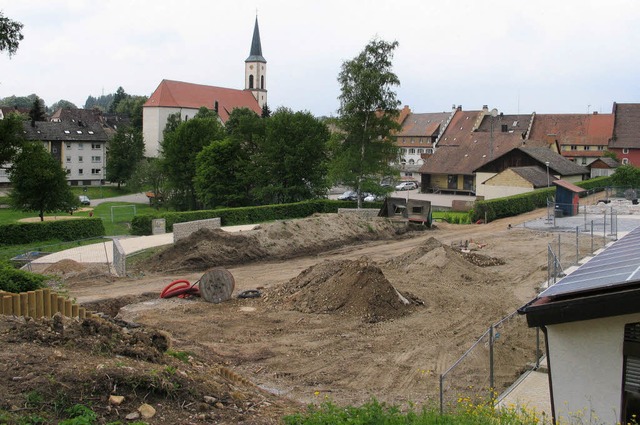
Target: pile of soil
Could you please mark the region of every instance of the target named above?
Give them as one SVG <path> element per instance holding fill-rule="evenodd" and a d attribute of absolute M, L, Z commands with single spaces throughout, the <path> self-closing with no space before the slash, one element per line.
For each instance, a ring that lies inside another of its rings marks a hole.
<path fill-rule="evenodd" d="M 380 239 L 393 239 L 398 233 L 398 229 L 386 218 L 369 218 L 350 213 L 345 214 L 316 214 L 308 218 L 292 220 L 285 220 L 264 224 L 258 228 L 247 232 L 229 233 L 222 230 L 201 229 L 141 263 L 138 267 L 146 271 L 172 271 L 185 270 L 202 271 L 213 267 L 226 266 L 261 260 L 273 260 L 312 255 L 350 244 Z"/>
<path fill-rule="evenodd" d="M 285 308 L 289 308 L 305 313 L 332 313 L 352 315 L 362 317 L 364 321 L 373 323 L 403 316 L 411 311 L 412 305 L 421 304 L 410 295 L 401 295 L 386 278 L 380 268 L 365 257 L 356 260 L 328 261 L 308 268 L 295 278 L 271 291 L 267 299 L 273 304 L 281 304 Z"/>
<path fill-rule="evenodd" d="M 91 280 L 112 281 L 117 278 L 110 272 L 107 264 L 87 263 L 80 263 L 70 259 L 63 259 L 46 267 L 41 273 L 60 277 L 66 284 L 71 284 Z"/>
<path fill-rule="evenodd" d="M 156 415 L 146 423 L 159 424 L 196 423 L 242 423 L 248 415 L 258 415 L 265 420 L 260 423 L 278 423 L 277 419 L 288 412 L 294 404 L 278 398 L 255 387 L 219 364 L 202 362 L 183 352 L 182 360 L 166 354 L 170 344 L 169 334 L 131 324 L 113 322 L 99 318 L 93 318 L 80 321 L 57 316 L 39 320 L 0 316 L 0 410 L 7 412 L 3 417 L 8 420 L 14 414 L 16 419 L 25 415 L 38 415 L 47 419 L 47 423 L 56 423 L 66 415 L 65 410 L 76 404 L 90 406 L 99 417 L 100 423 L 125 421 L 125 416 L 133 414 L 144 404 L 150 404 L 156 411 Z M 109 398 L 113 395 L 125 397 L 121 403 L 115 404 Z"/>

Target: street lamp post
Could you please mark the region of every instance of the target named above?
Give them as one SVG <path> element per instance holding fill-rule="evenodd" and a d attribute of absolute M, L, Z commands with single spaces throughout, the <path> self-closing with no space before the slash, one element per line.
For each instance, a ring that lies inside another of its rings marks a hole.
<path fill-rule="evenodd" d="M 491 117 L 490 136 L 489 156 L 489 160 L 493 160 L 493 136 L 494 122 L 495 118 L 498 114 L 498 110 L 495 108 L 493 108 L 490 113 Z"/>
<path fill-rule="evenodd" d="M 547 179 L 547 186 L 548 188 L 550 187 L 550 183 L 549 166 L 550 165 L 549 161 L 546 161 L 545 163 L 546 167 Z"/>

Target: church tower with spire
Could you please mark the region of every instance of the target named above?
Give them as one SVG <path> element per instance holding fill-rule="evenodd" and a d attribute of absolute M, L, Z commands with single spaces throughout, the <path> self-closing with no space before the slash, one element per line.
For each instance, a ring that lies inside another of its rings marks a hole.
<path fill-rule="evenodd" d="M 262 52 L 257 15 L 256 18 L 249 57 L 245 61 L 245 90 L 250 90 L 262 109 L 267 104 L 266 73 L 266 59 L 262 56 Z"/>

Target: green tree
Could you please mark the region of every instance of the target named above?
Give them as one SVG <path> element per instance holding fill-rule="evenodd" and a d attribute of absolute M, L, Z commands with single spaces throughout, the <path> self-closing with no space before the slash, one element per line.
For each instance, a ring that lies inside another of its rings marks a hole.
<path fill-rule="evenodd" d="M 177 210 L 194 210 L 197 206 L 197 202 L 194 180 L 196 172 L 196 158 L 202 149 L 213 141 L 224 139 L 225 132 L 216 114 L 202 107 L 193 119 L 182 122 L 172 131 L 165 131 L 164 138 L 160 144 L 162 159 L 162 167 L 167 179 L 170 190 L 171 202 Z"/>
<path fill-rule="evenodd" d="M 16 107 L 21 108 L 31 108 L 35 99 L 37 98 L 37 94 L 32 94 L 28 96 L 18 96 L 20 97 L 14 95 L 0 99 L 0 106 Z"/>
<path fill-rule="evenodd" d="M 117 90 L 110 104 L 109 103 L 108 112 L 111 113 L 115 113 L 117 108 L 120 103 L 121 102 L 129 97 L 129 95 L 124 91 L 123 87 L 119 86 Z"/>
<path fill-rule="evenodd" d="M 254 195 L 263 203 L 282 203 L 295 202 L 324 195 L 328 187 L 326 179 L 327 165 L 327 145 L 330 135 L 327 127 L 308 112 L 294 112 L 286 108 L 279 108 L 266 122 L 265 136 L 259 145 L 258 150 L 254 158 L 258 178 L 256 180 L 257 186 L 254 190 Z"/>
<path fill-rule="evenodd" d="M 12 161 L 13 157 L 17 153 L 20 146 L 24 143 L 23 134 L 23 117 L 16 113 L 11 113 L 6 116 L 0 122 L 0 166 Z"/>
<path fill-rule="evenodd" d="M 631 187 L 636 189 L 640 189 L 640 168 L 635 167 L 632 165 L 623 165 L 618 167 L 614 173 L 611 177 L 611 181 L 614 186 L 619 187 Z"/>
<path fill-rule="evenodd" d="M 149 191 L 153 193 L 151 200 L 151 204 L 157 208 L 163 205 L 166 194 L 166 180 L 160 159 L 154 158 L 144 158 L 138 163 L 132 176 L 127 182 L 128 189 L 139 192 L 144 191 Z"/>
<path fill-rule="evenodd" d="M 69 101 L 62 99 L 53 104 L 48 108 L 49 112 L 53 113 L 59 109 L 78 109 L 76 105 L 73 103 Z"/>
<path fill-rule="evenodd" d="M 44 102 L 40 98 L 36 96 L 32 103 L 31 108 L 29 112 L 29 117 L 32 122 L 39 121 L 46 121 L 46 116 Z"/>
<path fill-rule="evenodd" d="M 66 174 L 60 164 L 43 146 L 39 141 L 23 145 L 22 149 L 15 157 L 11 169 L 10 180 L 12 187 L 10 194 L 10 201 L 14 208 L 25 211 L 37 211 L 41 221 L 44 221 L 44 213 L 70 209 L 78 203 L 67 183 Z M 34 164 L 39 164 L 35 168 Z"/>
<path fill-rule="evenodd" d="M 2 11 L 0 11 L 0 51 L 6 51 L 10 57 L 17 52 L 20 43 L 23 39 L 22 31 L 23 25 L 22 23 L 12 20 L 4 15 Z"/>
<path fill-rule="evenodd" d="M 126 183 L 133 174 L 137 164 L 141 161 L 144 156 L 144 143 L 141 130 L 138 130 L 132 127 L 120 127 L 110 141 L 108 145 L 107 152 L 106 179 L 112 182 L 116 182 L 119 188 L 122 183 Z"/>
<path fill-rule="evenodd" d="M 240 139 L 228 137 L 223 140 L 213 142 L 207 146 L 196 156 L 196 174 L 194 180 L 194 186 L 198 198 L 205 208 L 213 208 L 221 206 L 234 207 L 251 205 L 252 199 L 250 192 L 252 186 L 250 178 L 250 166 L 248 153 L 244 150 Z"/>
<path fill-rule="evenodd" d="M 392 71 L 392 54 L 399 43 L 380 40 L 373 40 L 353 59 L 343 63 L 338 79 L 341 87 L 341 93 L 339 97 L 340 105 L 338 112 L 338 133 L 343 137 L 333 154 L 329 171 L 331 179 L 335 182 L 340 182 L 354 188 L 359 195 L 364 191 L 374 191 L 379 188 L 380 177 L 397 174 L 390 165 L 397 157 L 398 151 L 392 134 L 401 127 L 397 121 L 399 103 L 394 88 L 400 84 L 398 77 Z M 361 196 L 358 196 L 358 206 L 361 207 Z"/>
<path fill-rule="evenodd" d="M 262 108 L 261 117 L 264 118 L 269 118 L 271 115 L 271 111 L 268 105 L 268 104 L 265 103 Z"/>
<path fill-rule="evenodd" d="M 96 98 L 90 95 L 85 102 L 84 109 L 98 109 L 104 112 L 108 110 L 114 98 L 114 94 L 109 94 L 107 95 L 102 95 Z"/>
<path fill-rule="evenodd" d="M 139 96 L 131 95 L 119 101 L 115 111 L 116 113 L 125 115 L 129 117 L 131 126 L 136 129 L 142 131 L 143 115 L 143 105 L 148 100 L 148 96 Z"/>

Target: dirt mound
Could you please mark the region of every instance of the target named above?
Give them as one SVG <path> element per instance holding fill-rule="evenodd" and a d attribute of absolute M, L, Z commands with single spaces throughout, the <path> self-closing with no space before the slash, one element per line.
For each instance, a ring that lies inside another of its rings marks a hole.
<path fill-rule="evenodd" d="M 42 423 L 56 423 L 67 417 L 66 410 L 77 404 L 88 406 L 98 415 L 98 423 L 124 423 L 127 415 L 137 411 L 143 403 L 153 405 L 157 415 L 144 423 L 163 424 L 194 423 L 243 423 L 249 414 L 262 418 L 261 423 L 278 423 L 278 418 L 292 411 L 294 404 L 262 391 L 245 379 L 213 361 L 195 359 L 191 352 L 171 351 L 166 354 L 169 344 L 168 334 L 149 329 L 126 327 L 100 319 L 74 320 L 56 316 L 52 319 L 30 320 L 0 315 L 0 410 L 6 423 L 24 423 L 25 414 L 42 417 Z M 124 396 L 122 403 L 116 406 L 110 403 L 110 395 Z"/>
<path fill-rule="evenodd" d="M 404 296 L 399 293 L 385 277 L 381 269 L 364 257 L 356 261 L 347 260 L 337 261 L 328 261 L 306 269 L 300 275 L 273 291 L 268 297 L 283 303 L 286 307 L 305 313 L 334 313 L 360 316 L 367 322 L 377 322 L 403 316 L 411 310 L 411 306 L 419 303 L 411 295 Z"/>
<path fill-rule="evenodd" d="M 261 225 L 258 229 L 245 232 L 229 233 L 218 229 L 214 230 L 202 229 L 143 262 L 139 267 L 144 270 L 163 271 L 189 270 L 200 271 L 219 266 L 226 266 L 261 260 L 273 260 L 310 255 L 357 242 L 381 239 L 391 239 L 397 234 L 397 230 L 387 219 L 362 217 L 356 214 L 318 214 L 302 219 L 278 221 Z"/>
<path fill-rule="evenodd" d="M 97 281 L 97 280 L 109 282 L 117 279 L 111 272 L 107 264 L 93 263 L 79 263 L 70 259 L 63 259 L 46 267 L 42 272 L 44 274 L 58 276 L 63 279 L 64 283 L 70 285 L 81 282 L 90 281 Z"/>

